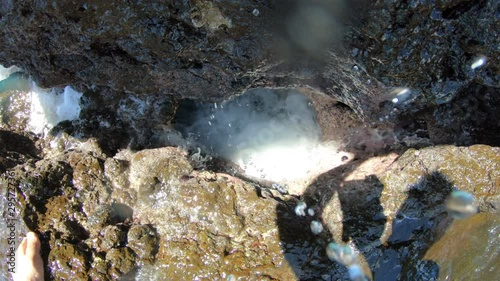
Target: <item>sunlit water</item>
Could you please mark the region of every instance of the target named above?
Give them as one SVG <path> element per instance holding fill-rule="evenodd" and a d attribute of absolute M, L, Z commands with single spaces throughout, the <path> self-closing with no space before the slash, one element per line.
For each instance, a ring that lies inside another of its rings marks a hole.
<path fill-rule="evenodd" d="M 25 75 L 20 74 L 20 69 L 16 67 L 5 68 L 0 66 L 0 114 L 9 110 L 9 106 L 17 101 L 19 103 L 25 103 L 26 112 L 23 113 L 28 121 L 25 130 L 38 134 L 44 135 L 53 127 L 62 121 L 78 119 L 81 108 L 80 101 L 82 94 L 78 92 L 69 86 L 62 88 L 56 88 L 44 89 L 39 87 Z M 19 102 L 19 98 L 24 100 Z"/>
<path fill-rule="evenodd" d="M 182 132 L 184 136 L 203 148 L 208 153 L 225 158 L 237 164 L 244 172 L 248 176 L 288 185 L 291 193 L 299 193 L 314 177 L 343 163 L 342 158 L 349 159 L 351 155 L 346 152 L 339 151 L 336 143 L 322 143 L 322 132 L 316 119 L 316 112 L 308 98 L 293 90 L 254 89 L 223 103 L 197 103 L 187 101 L 181 108 L 176 119 L 176 128 Z"/>

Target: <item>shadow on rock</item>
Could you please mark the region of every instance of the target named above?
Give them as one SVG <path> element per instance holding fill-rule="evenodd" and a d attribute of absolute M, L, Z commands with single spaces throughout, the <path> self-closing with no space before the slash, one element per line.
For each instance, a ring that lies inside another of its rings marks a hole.
<path fill-rule="evenodd" d="M 408 191 L 402 205 L 384 203 L 384 185 L 375 174 L 370 175 L 366 165 L 367 161 L 358 160 L 334 169 L 317 178 L 308 188 L 301 199 L 312 210 L 306 209 L 306 216 L 297 216 L 294 211 L 297 202 L 288 201 L 277 208 L 277 222 L 279 229 L 282 248 L 287 261 L 294 270 L 297 280 L 350 280 L 346 267 L 328 259 L 325 252 L 328 242 L 347 243 L 358 251 L 358 260 L 366 275 L 374 280 L 436 280 L 440 268 L 432 261 L 422 261 L 423 256 L 432 243 L 440 237 L 451 221 L 447 216 L 444 204 L 445 199 L 452 189 L 452 184 L 439 172 L 430 173 L 411 186 L 400 186 Z M 313 220 L 320 221 L 324 227 L 324 231 L 317 235 L 312 234 L 310 226 Z M 388 166 L 393 162 L 386 157 L 379 157 L 378 164 Z M 380 176 L 381 172 L 373 172 Z M 372 166 L 372 171 L 378 167 Z"/>
<path fill-rule="evenodd" d="M 38 159 L 39 152 L 35 145 L 35 139 L 32 135 L 8 131 L 4 130 L 0 130 L 0 143 L 2 144 L 0 147 L 0 174 L 2 174 L 9 169 L 14 167 L 19 164 L 25 163 L 31 159 Z"/>

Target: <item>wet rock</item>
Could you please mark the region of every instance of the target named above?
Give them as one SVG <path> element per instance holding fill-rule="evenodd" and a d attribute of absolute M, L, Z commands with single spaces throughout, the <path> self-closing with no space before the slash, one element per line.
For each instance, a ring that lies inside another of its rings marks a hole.
<path fill-rule="evenodd" d="M 110 250 L 106 253 L 106 260 L 109 265 L 109 273 L 113 280 L 116 280 L 124 274 L 131 272 L 136 266 L 135 260 L 136 262 L 135 253 L 131 249 L 127 247 L 121 248 L 114 248 Z"/>
<path fill-rule="evenodd" d="M 74 192 L 72 185 L 72 171 L 70 166 L 66 163 L 58 161 L 54 159 L 56 161 L 48 160 L 41 160 L 35 163 L 28 162 L 25 166 L 14 168 L 14 182 L 19 188 L 18 192 L 23 195 L 20 199 L 20 203 L 23 207 L 23 218 L 27 226 L 32 229 L 36 229 L 36 227 L 43 219 L 43 215 L 47 209 L 45 205 L 48 201 L 52 197 L 64 194 L 68 196 L 73 196 Z"/>
<path fill-rule="evenodd" d="M 288 215 L 296 204 L 291 205 L 289 210 L 277 209 L 277 220 L 285 256 L 293 266 L 297 278 L 321 278 L 327 276 L 341 279 L 347 278 L 346 269 L 335 263 L 328 267 L 321 267 L 326 263 L 318 256 L 319 262 L 311 262 L 306 257 L 314 255 L 316 251 L 323 251 L 331 239 L 338 243 L 348 243 L 356 252 L 361 267 L 367 276 L 373 275 L 376 280 L 390 276 L 395 280 L 436 279 L 443 274 L 439 265 L 451 266 L 437 249 L 432 254 L 440 257 L 433 260 L 424 260 L 424 254 L 432 247 L 433 243 L 445 236 L 458 245 L 460 239 L 459 231 L 464 230 L 465 225 L 455 230 L 451 236 L 446 236 L 449 232 L 449 228 L 456 224 L 446 210 L 446 200 L 451 192 L 458 189 L 472 193 L 478 202 L 482 213 L 496 215 L 500 200 L 497 182 L 500 177 L 497 166 L 500 162 L 498 148 L 481 145 L 467 147 L 442 146 L 406 151 L 402 156 L 392 155 L 371 158 L 367 160 L 356 160 L 322 175 L 306 190 L 303 199 L 308 205 L 316 208 L 315 215 L 324 223 L 324 236 L 320 235 L 314 240 L 303 231 L 308 228 L 309 217 L 295 217 Z M 458 255 L 460 246 L 456 251 L 456 260 L 463 262 L 468 259 Z M 495 233 L 494 227 L 484 227 L 483 235 L 488 231 Z M 445 247 L 446 241 L 442 240 L 440 247 Z"/>
<path fill-rule="evenodd" d="M 129 95 L 119 101 L 117 108 L 117 117 L 126 127 L 126 131 L 130 134 L 131 140 L 129 146 L 136 149 L 146 147 L 154 147 L 152 144 L 157 142 L 158 134 L 165 129 L 173 118 L 176 110 L 176 102 L 172 96 L 158 95 Z"/>
<path fill-rule="evenodd" d="M 83 220 L 82 215 L 79 211 L 79 205 L 63 195 L 61 196 L 55 196 L 50 198 L 45 206 L 46 210 L 43 214 L 43 219 L 38 224 L 37 228 L 43 232 L 52 232 L 55 237 L 74 243 L 79 242 L 88 238 L 89 234 L 85 228 L 81 225 L 80 221 Z"/>
<path fill-rule="evenodd" d="M 28 3 L 24 6 L 2 6 L 2 26 L 12 26 L 3 35 L 17 41 L 16 43 L 2 43 L 2 61 L 16 62 L 19 66 L 35 76 L 38 83 L 44 87 L 63 84 L 81 84 L 110 87 L 119 92 L 143 94 L 163 93 L 192 96 L 193 92 L 203 93 L 208 97 L 220 97 L 244 87 L 241 82 L 233 78 L 261 61 L 266 53 L 260 42 L 269 37 L 263 30 L 271 23 L 268 17 L 254 17 L 251 10 L 258 8 L 262 14 L 269 9 L 269 5 L 245 1 L 235 5 L 229 1 L 208 3 L 183 1 L 172 3 L 136 3 L 132 5 L 122 5 L 118 2 L 87 1 L 84 5 L 58 3 L 54 5 Z M 30 42 L 39 42 L 36 52 L 46 54 L 38 58 L 29 58 L 28 53 L 15 51 L 21 46 L 32 46 Z M 26 32 L 38 28 L 40 32 Z"/>
<path fill-rule="evenodd" d="M 108 180 L 113 191 L 111 195 L 112 200 L 117 203 L 128 204 L 128 205 L 133 204 L 136 200 L 137 196 L 137 192 L 130 188 L 129 173 L 129 166 L 130 164 L 128 160 L 119 159 L 115 158 L 107 158 L 105 162 L 105 171 L 106 179 Z"/>
<path fill-rule="evenodd" d="M 148 270 L 154 270 L 155 277 L 160 279 L 179 278 L 193 279 L 202 276 L 212 279 L 221 278 L 222 273 L 253 279 L 263 275 L 279 277 L 290 276 L 289 268 L 284 265 L 280 252 L 279 241 L 274 222 L 276 201 L 260 199 L 252 186 L 223 174 L 193 171 L 182 151 L 172 148 L 165 148 L 153 150 L 145 150 L 131 156 L 131 187 L 138 190 L 148 188 L 148 192 L 133 207 L 137 221 L 146 222 L 156 228 L 159 246 L 155 264 L 169 264 L 165 268 L 152 265 L 154 269 L 147 267 L 137 274 L 147 274 Z M 147 258 L 150 252 L 154 254 L 154 231 L 148 226 L 134 226 L 130 229 L 128 238 L 129 246 L 140 256 Z M 181 180 L 186 174 L 191 176 L 190 180 Z"/>
<path fill-rule="evenodd" d="M 105 226 L 112 223 L 113 213 L 112 207 L 109 205 L 106 205 L 102 206 L 98 206 L 93 212 L 88 214 L 88 218 L 86 224 L 88 229 L 90 229 L 93 234 L 95 234 L 102 230 Z"/>
<path fill-rule="evenodd" d="M 443 146 L 418 150 L 409 150 L 399 158 L 397 164 L 392 166 L 390 171 L 380 178 L 385 185 L 382 197 L 385 202 L 383 208 L 396 210 L 411 190 L 417 190 L 424 193 L 431 192 L 422 177 L 437 173 L 441 174 L 438 182 L 446 183 L 455 189 L 463 190 L 471 193 L 477 198 L 480 209 L 486 212 L 494 212 L 497 208 L 500 201 L 497 184 L 491 184 L 499 178 L 498 165 L 500 161 L 498 148 L 481 145 L 477 145 L 469 147 L 463 147 Z M 450 190 L 444 190 L 439 185 L 435 187 L 440 189 L 434 191 L 446 193 L 441 196 L 427 199 L 434 203 L 442 203 L 442 196 L 447 196 Z M 395 172 L 400 167 L 405 169 Z M 444 210 L 444 204 L 439 209 Z"/>
<path fill-rule="evenodd" d="M 482 280 L 495 279 L 499 271 L 497 264 L 498 258 L 498 253 L 496 245 L 498 246 L 500 230 L 498 226 L 500 222 L 497 214 L 486 213 L 482 213 L 463 220 L 455 221 L 446 232 L 425 254 L 425 259 L 435 261 L 438 269 L 442 272 L 447 272 L 451 278 L 466 278 L 472 280 Z M 428 270 L 418 270 L 422 277 Z"/>
<path fill-rule="evenodd" d="M 257 3 L 253 1 L 242 1 L 237 5 L 229 1 L 210 2 L 196 1 L 183 1 L 174 4 L 166 3 L 123 5 L 116 3 L 87 2 L 84 10 L 68 4 L 43 5 L 28 5 L 24 8 L 11 6 L 3 7 L 1 23 L 5 31 L 0 60 L 7 64 L 15 63 L 32 75 L 42 87 L 70 84 L 85 93 L 84 101 L 88 106 L 93 104 L 100 109 L 81 113 L 89 121 L 81 127 L 86 134 L 109 140 L 101 143 L 105 151 L 116 151 L 116 146 L 129 142 L 117 136 L 127 135 L 120 129 L 144 124 L 141 119 L 131 120 L 123 115 L 138 107 L 141 95 L 151 102 L 159 99 L 158 107 L 175 105 L 171 98 L 190 98 L 200 100 L 220 101 L 250 88 L 263 87 L 296 87 L 313 88 L 348 106 L 362 118 L 376 114 L 384 87 L 362 67 L 352 68 L 358 64 L 349 57 L 349 52 L 340 51 L 346 19 L 343 1 L 313 3 L 301 0 L 290 3 L 281 1 Z M 134 134 L 139 148 L 147 145 L 148 134 Z M 108 133 L 96 132 L 101 119 L 105 119 Z M 146 113 L 148 117 L 162 115 L 163 109 Z M 31 42 L 41 42 L 32 49 L 18 46 L 32 46 Z M 254 16 L 253 11 L 259 11 L 259 16 Z M 31 32 L 40 29 L 44 32 Z M 134 110 L 135 115 L 141 110 Z"/>
<path fill-rule="evenodd" d="M 168 191 L 169 187 L 169 183 L 175 181 L 184 175 L 189 174 L 193 169 L 185 157 L 187 155 L 179 149 L 171 148 L 163 148 L 154 150 L 144 150 L 134 154 L 130 160 L 130 170 L 129 177 L 130 187 L 137 192 L 140 200 L 151 202 L 151 196 L 158 196 Z"/>
<path fill-rule="evenodd" d="M 381 241 L 394 246 L 398 243 L 403 243 L 401 248 L 397 247 L 402 259 L 407 261 L 402 262 L 402 274 L 409 278 L 419 278 L 430 272 L 434 265 L 419 263 L 423 253 L 445 233 L 450 233 L 447 229 L 453 219 L 446 210 L 446 199 L 453 190 L 464 190 L 474 195 L 478 202 L 481 212 L 496 214 L 500 203 L 498 186 L 495 182 L 500 178 L 497 167 L 500 161 L 498 148 L 481 145 L 477 145 L 469 147 L 461 147 L 445 146 L 429 148 L 418 150 L 409 150 L 392 165 L 389 170 L 379 177 L 384 186 L 380 200 L 388 220 Z M 410 243 L 409 247 L 404 245 Z"/>
<path fill-rule="evenodd" d="M 396 117 L 402 139 L 408 137 L 420 138 L 419 145 L 442 144 L 470 145 L 480 143 L 496 146 L 500 144 L 498 137 L 500 128 L 496 122 L 499 102 L 492 93 L 496 93 L 500 84 L 499 67 L 499 51 L 496 47 L 499 43 L 498 1 L 487 0 L 474 2 L 460 1 L 438 1 L 434 2 L 418 1 L 386 1 L 374 3 L 367 1 L 355 1 L 362 12 L 355 15 L 360 21 L 353 24 L 357 27 L 350 31 L 348 36 L 353 56 L 357 63 L 365 68 L 367 72 L 388 87 L 408 87 L 412 92 L 412 97 L 408 101 L 396 104 L 389 102 L 380 105 L 386 110 L 382 117 Z M 487 56 L 487 63 L 477 67 L 473 67 L 474 62 Z"/>
<path fill-rule="evenodd" d="M 363 62 L 369 72 L 374 74 L 385 83 L 389 83 L 395 87 L 404 86 L 424 92 L 427 99 L 431 99 L 437 103 L 442 103 L 450 100 L 465 86 L 473 81 L 488 87 L 498 87 L 500 82 L 498 74 L 498 49 L 490 47 L 498 44 L 498 32 L 499 22 L 495 20 L 498 3 L 494 1 L 484 1 L 469 3 L 462 1 L 438 1 L 435 5 L 421 1 L 412 1 L 403 3 L 399 1 L 385 1 L 366 6 L 367 13 L 358 15 L 366 20 L 362 32 L 358 33 L 355 42 L 361 43 L 370 54 L 365 57 L 363 52 L 357 52 L 356 57 Z M 487 65 L 479 71 L 471 69 L 471 64 L 475 57 L 484 55 L 491 59 Z M 484 20 L 477 21 L 478 17 Z"/>
<path fill-rule="evenodd" d="M 302 199 L 315 213 L 300 218 L 293 212 L 298 200 L 284 194 L 276 201 L 271 193 L 264 199 L 253 185 L 225 174 L 193 170 L 185 150 L 171 147 L 134 152 L 125 150 L 105 160 L 91 151 L 76 150 L 57 153 L 49 158 L 14 169 L 24 196 L 25 220 L 29 227 L 42 233 L 44 247 L 49 251 L 48 264 L 55 279 L 71 276 L 76 280 L 85 280 L 89 277 L 104 280 L 117 279 L 124 275 L 150 279 L 201 278 L 218 279 L 230 276 L 252 280 L 270 279 L 291 280 L 306 278 L 348 278 L 348 270 L 326 258 L 325 247 L 331 240 L 350 244 L 356 252 L 362 270 L 375 276 L 393 272 L 406 279 L 436 272 L 435 262 L 422 262 L 423 255 L 433 242 L 444 236 L 451 221 L 446 211 L 445 198 L 454 187 L 475 194 L 482 213 L 495 214 L 500 200 L 495 184 L 498 178 L 498 148 L 478 145 L 470 147 L 445 146 L 408 151 L 397 159 L 396 153 L 364 160 L 357 159 L 320 176 L 308 188 Z M 325 229 L 315 237 L 310 230 L 311 221 L 319 221 Z M 131 190 L 137 193 L 138 197 L 119 198 Z"/>
<path fill-rule="evenodd" d="M 158 251 L 159 241 L 158 235 L 155 229 L 150 225 L 133 225 L 128 232 L 127 242 L 128 240 L 127 246 L 133 250 L 137 254 L 138 258 L 144 260 L 153 261 Z"/>
<path fill-rule="evenodd" d="M 99 245 L 100 250 L 104 251 L 108 251 L 112 248 L 116 248 L 122 246 L 124 246 L 127 240 L 127 232 L 123 229 L 122 228 L 115 225 L 109 225 L 105 227 L 100 231 L 100 235 L 102 238 Z"/>
<path fill-rule="evenodd" d="M 34 136 L 24 133 L 19 133 L 8 131 L 0 130 L 0 143 L 3 143 L 0 147 L 0 173 L 4 173 L 8 169 L 10 169 L 19 164 L 25 163 L 30 160 L 34 160 L 38 159 L 39 149 L 38 150 L 35 144 L 36 140 Z"/>
<path fill-rule="evenodd" d="M 112 278 L 109 274 L 108 272 L 109 266 L 105 259 L 98 256 L 95 256 L 91 265 L 91 269 L 89 272 L 89 277 L 93 280 L 111 280 Z"/>
<path fill-rule="evenodd" d="M 61 280 L 88 280 L 89 259 L 89 255 L 88 251 L 84 250 L 81 245 L 77 245 L 66 243 L 62 243 L 62 244 L 52 248 L 48 258 L 49 263 L 48 266 L 50 267 L 52 276 L 56 279 Z"/>

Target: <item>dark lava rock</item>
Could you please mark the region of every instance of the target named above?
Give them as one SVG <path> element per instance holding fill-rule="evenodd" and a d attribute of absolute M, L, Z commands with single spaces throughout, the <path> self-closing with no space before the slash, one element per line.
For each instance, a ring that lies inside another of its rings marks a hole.
<path fill-rule="evenodd" d="M 395 116 L 398 134 L 401 139 L 410 137 L 427 146 L 432 143 L 441 144 L 471 145 L 478 143 L 499 146 L 500 124 L 498 123 L 500 102 L 498 95 L 500 84 L 500 39 L 499 2 L 494 0 L 470 1 L 443 0 L 439 1 L 356 1 L 363 12 L 355 15 L 360 19 L 349 33 L 348 40 L 352 50 L 351 54 L 359 65 L 363 66 L 367 72 L 389 87 L 407 87 L 411 92 L 411 99 L 395 105 L 388 101 L 383 106 L 387 117 Z M 472 64 L 479 58 L 485 58 L 485 64 L 473 69 Z"/>
<path fill-rule="evenodd" d="M 147 94 L 158 93 L 192 97 L 193 92 L 203 93 L 204 97 L 223 97 L 243 87 L 240 74 L 252 68 L 265 57 L 266 51 L 259 42 L 270 38 L 265 31 L 270 22 L 268 17 L 255 17 L 251 12 L 258 8 L 263 16 L 269 9 L 270 4 L 247 1 L 235 3 L 231 1 L 213 2 L 184 1 L 150 1 L 125 5 L 120 1 L 88 1 L 80 4 L 59 2 L 52 4 L 27 1 L 14 5 L 2 5 L 0 11 L 1 17 L 2 35 L 13 40 L 2 42 L 1 55 L 3 64 L 16 64 L 35 76 L 37 82 L 44 87 L 65 84 L 73 84 L 110 87 L 119 92 Z M 19 52 L 18 49 L 30 49 L 36 41 L 36 53 L 44 55 L 33 57 L 27 52 Z"/>
<path fill-rule="evenodd" d="M 0 10 L 1 43 L 0 60 L 4 65 L 15 64 L 24 69 L 43 87 L 70 84 L 89 95 L 93 93 L 103 97 L 104 103 L 97 103 L 102 109 L 91 113 L 107 118 L 114 135 L 118 136 L 122 127 L 127 125 L 116 121 L 113 115 L 120 114 L 113 110 L 106 112 L 102 107 L 112 108 L 118 103 L 114 95 L 106 97 L 106 92 L 115 93 L 122 97 L 123 112 L 137 108 L 134 99 L 137 95 L 151 95 L 150 103 L 160 96 L 168 109 L 170 101 L 163 99 L 168 95 L 177 98 L 192 98 L 198 100 L 220 101 L 251 87 L 311 87 L 329 95 L 352 108 L 361 117 L 371 116 L 377 108 L 384 88 L 364 70 L 353 72 L 354 60 L 348 57 L 348 52 L 327 53 L 331 50 L 340 49 L 343 35 L 344 9 L 339 1 L 311 3 L 305 0 L 260 2 L 252 1 L 219 1 L 215 2 L 197 1 L 153 2 L 124 5 L 120 2 L 89 1 L 81 5 L 66 3 L 43 4 L 26 1 L 19 5 L 3 5 Z M 322 27 L 316 20 L 318 12 L 333 25 Z M 84 114 L 95 127 L 100 119 Z M 146 115 L 164 115 L 161 109 Z M 111 143 L 121 142 L 114 137 L 109 139 Z M 258 17 L 253 14 L 254 10 L 260 11 Z M 107 134 L 97 133 L 103 139 Z M 92 127 L 87 126 L 88 135 Z"/>
<path fill-rule="evenodd" d="M 72 132 L 87 138 L 95 137 L 104 151 L 110 155 L 127 145 L 138 149 L 165 146 L 154 133 L 169 126 L 179 98 L 219 101 L 240 93 L 245 89 L 259 87 L 299 87 L 313 89 L 350 108 L 362 119 L 372 124 L 397 122 L 398 135 L 404 145 L 420 147 L 438 143 L 469 145 L 476 143 L 498 145 L 499 124 L 489 120 L 497 120 L 499 101 L 491 93 L 497 93 L 500 86 L 498 38 L 499 23 L 498 0 L 467 1 L 376 1 L 357 0 L 346 3 L 342 1 L 238 1 L 184 1 L 166 2 L 158 1 L 125 5 L 118 1 L 88 1 L 83 4 L 59 3 L 52 4 L 24 1 L 18 5 L 6 4 L 0 7 L 0 62 L 5 65 L 15 64 L 24 69 L 43 87 L 69 84 L 86 93 L 82 102 L 90 109 L 82 111 L 82 119 Z M 391 101 L 391 87 L 408 87 L 412 94 L 408 101 L 393 105 Z M 460 96 L 478 95 L 480 107 L 468 106 L 459 121 L 453 121 L 453 116 L 459 116 L 469 100 Z M 483 66 L 472 69 L 472 62 L 481 55 L 487 59 Z M 461 109 L 441 107 L 458 98 Z M 154 104 L 153 109 L 141 112 L 141 103 Z M 322 28 L 321 19 L 329 23 L 328 28 Z M 148 122 L 149 117 L 153 120 L 164 118 L 162 122 Z M 449 122 L 455 122 L 451 129 L 446 127 Z M 464 122 L 464 133 L 460 129 Z"/>
<path fill-rule="evenodd" d="M 352 44 L 364 47 L 354 52 L 354 56 L 361 61 L 368 71 L 381 79 L 386 85 L 408 87 L 424 93 L 426 99 L 438 104 L 449 102 L 461 89 L 473 83 L 488 87 L 498 88 L 500 84 L 499 65 L 500 50 L 494 46 L 498 46 L 500 25 L 498 12 L 499 2 L 493 0 L 471 1 L 462 1 L 444 0 L 432 2 L 416 1 L 380 1 L 364 6 L 366 12 L 357 16 L 363 18 L 362 28 L 354 37 Z M 472 60 L 479 55 L 485 55 L 488 61 L 483 68 L 471 69 Z M 369 55 L 365 56 L 366 51 Z"/>
<path fill-rule="evenodd" d="M 10 169 L 19 164 L 25 163 L 30 160 L 34 160 L 38 159 L 39 149 L 36 148 L 35 143 L 36 139 L 34 136 L 24 133 L 18 133 L 4 130 L 0 130 L 0 143 L 2 144 L 0 147 L 0 173 L 4 173 L 8 169 Z"/>

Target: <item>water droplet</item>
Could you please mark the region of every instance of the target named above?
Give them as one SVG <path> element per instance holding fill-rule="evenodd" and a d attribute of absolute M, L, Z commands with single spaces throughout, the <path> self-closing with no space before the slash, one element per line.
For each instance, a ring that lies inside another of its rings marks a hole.
<path fill-rule="evenodd" d="M 307 212 L 309 216 L 314 216 L 315 213 L 313 209 L 312 208 L 308 208 Z"/>
<path fill-rule="evenodd" d="M 255 16 L 259 16 L 260 12 L 258 9 L 254 9 L 252 12 L 253 15 Z"/>
<path fill-rule="evenodd" d="M 476 204 L 474 196 L 470 193 L 465 191 L 457 190 L 452 192 L 447 200 L 446 205 L 447 209 L 451 216 L 457 219 L 461 219 L 466 218 L 477 213 L 478 212 L 478 208 Z"/>
<path fill-rule="evenodd" d="M 361 268 L 358 264 L 352 264 L 348 269 L 349 276 L 351 280 L 356 281 L 368 281 L 368 279 L 363 272 Z"/>
<path fill-rule="evenodd" d="M 303 201 L 299 201 L 296 207 L 295 208 L 295 214 L 298 216 L 305 216 L 305 210 L 307 207 L 306 203 Z"/>
<path fill-rule="evenodd" d="M 354 65 L 352 68 L 353 71 L 358 72 L 360 69 L 358 65 Z"/>
<path fill-rule="evenodd" d="M 403 87 L 398 87 L 393 89 L 392 89 L 389 94 L 390 97 L 392 102 L 395 103 L 401 102 L 406 100 L 410 97 L 411 93 L 411 91 L 409 88 Z"/>
<path fill-rule="evenodd" d="M 350 247 L 349 245 L 345 244 L 346 245 L 342 245 L 332 242 L 327 245 L 326 251 L 327 255 L 330 260 L 339 262 L 343 265 L 348 266 L 352 265 L 356 263 L 356 256 L 354 252 Z"/>
<path fill-rule="evenodd" d="M 322 226 L 321 222 L 317 221 L 313 220 L 315 221 L 311 221 L 310 227 L 313 234 L 316 235 L 320 234 L 323 230 L 323 226 Z"/>
<path fill-rule="evenodd" d="M 477 68 L 481 67 L 486 64 L 487 58 L 484 56 L 477 56 L 473 61 L 471 65 L 471 69 L 473 70 Z"/>
<path fill-rule="evenodd" d="M 211 121 L 208 121 L 208 123 L 211 127 L 212 125 Z M 207 138 L 208 140 L 208 135 Z"/>

